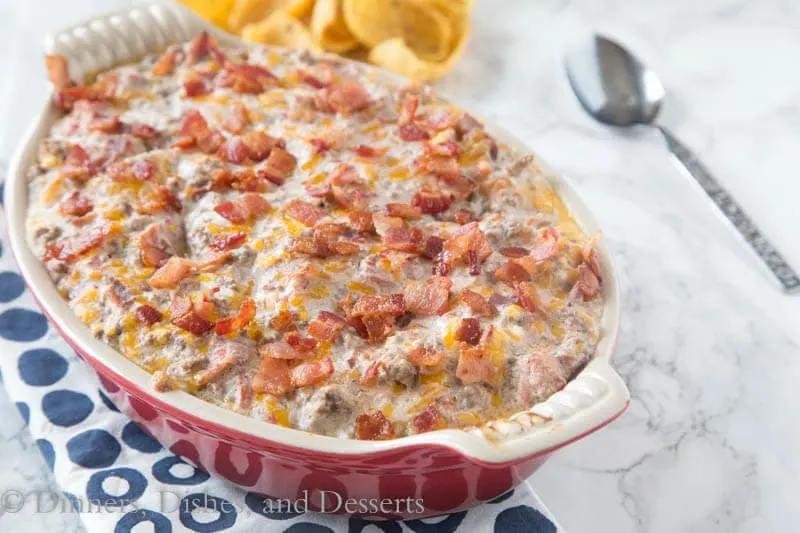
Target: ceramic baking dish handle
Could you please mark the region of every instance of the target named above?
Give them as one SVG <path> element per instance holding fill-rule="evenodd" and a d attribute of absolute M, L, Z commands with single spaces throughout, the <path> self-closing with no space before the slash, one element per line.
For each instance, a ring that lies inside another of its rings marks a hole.
<path fill-rule="evenodd" d="M 202 30 L 207 30 L 225 45 L 234 45 L 239 43 L 238 39 L 216 28 L 187 9 L 173 2 L 164 1 L 145 4 L 96 18 L 90 21 L 73 26 L 47 36 L 45 46 L 47 53 L 65 56 L 69 60 L 71 75 L 77 80 L 87 74 L 104 70 L 125 63 L 134 61 L 148 54 L 162 52 L 168 45 L 187 41 Z"/>

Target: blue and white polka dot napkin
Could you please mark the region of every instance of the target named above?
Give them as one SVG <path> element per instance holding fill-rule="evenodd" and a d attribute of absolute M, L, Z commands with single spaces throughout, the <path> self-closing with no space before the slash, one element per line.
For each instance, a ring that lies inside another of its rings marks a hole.
<path fill-rule="evenodd" d="M 44 512 L 79 512 L 88 532 L 117 533 L 151 531 L 155 533 L 236 531 L 241 532 L 331 533 L 338 531 L 357 533 L 365 531 L 437 533 L 489 531 L 500 533 L 554 533 L 558 530 L 535 494 L 525 485 L 477 508 L 436 518 L 398 522 L 379 522 L 315 513 L 274 512 L 264 515 L 263 496 L 238 489 L 175 456 L 142 431 L 124 415 L 101 393 L 95 374 L 84 365 L 35 306 L 15 268 L 11 254 L 0 237 L 0 367 L 7 392 L 16 403 L 42 453 L 63 491 L 63 498 L 51 497 L 34 503 Z M 20 489 L 19 494 L 4 494 L 4 505 L 32 505 L 30 496 Z M 0 220 L 0 235 L 4 235 L 5 217 Z"/>

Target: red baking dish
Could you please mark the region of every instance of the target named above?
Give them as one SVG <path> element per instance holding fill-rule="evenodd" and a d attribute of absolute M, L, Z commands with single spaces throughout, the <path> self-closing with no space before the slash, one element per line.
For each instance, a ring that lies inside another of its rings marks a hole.
<path fill-rule="evenodd" d="M 116 405 L 173 452 L 248 490 L 276 500 L 273 511 L 293 500 L 300 509 L 394 518 L 417 518 L 456 511 L 493 499 L 528 478 L 552 452 L 612 422 L 628 406 L 629 392 L 610 364 L 619 328 L 619 291 L 611 257 L 602 240 L 597 249 L 603 275 L 606 306 L 601 327 L 602 337 L 593 360 L 561 391 L 527 411 L 472 431 L 442 430 L 386 441 L 350 441 L 312 434 L 256 420 L 207 403 L 184 392 L 157 393 L 149 385 L 148 373 L 91 335 L 67 305 L 28 246 L 24 233 L 27 201 L 26 170 L 35 157 L 38 142 L 59 115 L 48 99 L 13 159 L 5 190 L 10 242 L 22 275 L 43 311 L 77 353 L 95 370 L 103 386 Z M 209 28 L 206 23 L 179 6 L 169 3 L 155 3 L 86 22 L 49 38 L 48 52 L 65 55 L 85 72 L 107 68 L 164 48 L 168 44 L 187 40 L 198 31 Z M 590 234 L 597 229 L 593 218 L 567 182 L 549 171 L 548 176 L 580 225 Z M 500 141 L 531 151 L 501 129 L 487 125 Z M 239 43 L 233 37 L 217 32 L 218 39 L 228 44 Z M 380 71 L 382 76 L 396 80 L 393 75 Z"/>

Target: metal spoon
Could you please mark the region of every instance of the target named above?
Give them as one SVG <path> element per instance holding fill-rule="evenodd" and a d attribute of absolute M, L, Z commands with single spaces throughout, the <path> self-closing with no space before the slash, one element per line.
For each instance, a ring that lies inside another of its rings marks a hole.
<path fill-rule="evenodd" d="M 622 46 L 607 38 L 596 35 L 586 44 L 567 55 L 565 63 L 570 84 L 583 108 L 595 119 L 606 124 L 625 127 L 641 124 L 655 127 L 663 136 L 672 155 L 682 168 L 696 180 L 702 190 L 709 196 L 721 213 L 774 275 L 786 291 L 793 291 L 800 288 L 800 278 L 759 230 L 738 204 L 699 161 L 694 154 L 663 126 L 655 123 L 665 94 L 664 88 L 657 76 Z"/>

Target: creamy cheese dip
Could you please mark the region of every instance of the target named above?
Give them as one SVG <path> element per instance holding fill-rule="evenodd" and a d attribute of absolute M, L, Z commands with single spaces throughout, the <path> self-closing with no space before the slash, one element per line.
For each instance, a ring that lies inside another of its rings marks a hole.
<path fill-rule="evenodd" d="M 188 44 L 100 75 L 90 86 L 72 84 L 63 58 L 48 57 L 49 74 L 57 89 L 55 102 L 66 111 L 41 144 L 38 163 L 30 169 L 29 241 L 66 300 L 92 333 L 151 373 L 157 390 L 183 389 L 207 401 L 273 423 L 340 438 L 386 439 L 448 427 L 474 427 L 528 408 L 560 390 L 590 359 L 598 341 L 603 302 L 594 241 L 582 232 L 531 157 L 497 143 L 478 121 L 423 88 L 392 86 L 369 66 L 300 51 L 263 48 L 224 51 L 205 33 Z"/>

